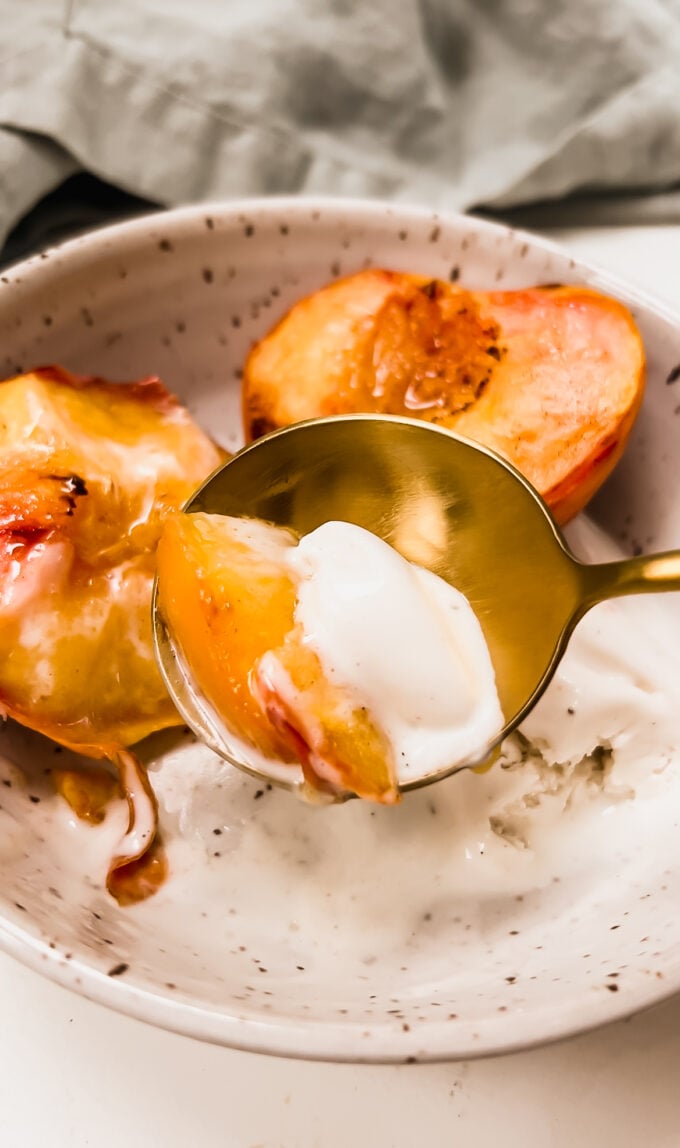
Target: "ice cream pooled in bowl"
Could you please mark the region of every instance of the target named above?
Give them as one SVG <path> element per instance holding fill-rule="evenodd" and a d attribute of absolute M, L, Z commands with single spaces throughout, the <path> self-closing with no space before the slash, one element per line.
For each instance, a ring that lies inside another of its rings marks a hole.
<path fill-rule="evenodd" d="M 246 763 L 254 750 L 261 770 L 300 767 L 308 788 L 335 796 L 350 792 L 388 805 L 398 800 L 400 788 L 456 766 L 481 762 L 504 725 L 494 673 L 481 625 L 465 596 L 433 573 L 404 559 L 394 548 L 370 532 L 348 522 L 330 521 L 300 539 L 289 530 L 257 520 L 199 513 L 173 516 L 166 524 L 158 552 L 158 600 L 161 613 L 194 686 L 222 726 L 239 739 Z"/>

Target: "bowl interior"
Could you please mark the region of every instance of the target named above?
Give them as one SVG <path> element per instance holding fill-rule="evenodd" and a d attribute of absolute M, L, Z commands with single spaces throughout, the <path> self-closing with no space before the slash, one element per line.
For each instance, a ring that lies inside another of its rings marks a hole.
<path fill-rule="evenodd" d="M 152 901 L 123 911 L 108 899 L 103 887 L 107 838 L 116 825 L 93 829 L 73 824 L 45 774 L 68 754 L 10 724 L 1 735 L 0 940 L 10 951 L 79 991 L 159 1024 L 240 1047 L 342 1059 L 419 1059 L 495 1052 L 551 1038 L 629 1012 L 680 986 L 680 846 L 675 813 L 680 795 L 667 772 L 603 821 L 614 801 L 596 803 L 583 817 L 564 811 L 559 850 L 547 842 L 542 856 L 490 831 L 497 784 L 469 774 L 408 798 L 398 810 L 376 810 L 359 803 L 313 810 L 232 770 L 185 734 L 152 738 L 143 749 L 159 794 L 173 877 Z M 626 457 L 591 509 L 596 519 L 627 552 L 680 546 L 680 513 L 676 507 L 678 400 L 667 379 L 680 359 L 680 331 L 670 319 L 596 272 L 582 268 L 546 243 L 488 224 L 377 205 L 269 201 L 241 206 L 185 209 L 99 232 L 6 272 L 0 283 L 0 371 L 4 377 L 47 362 L 123 380 L 157 373 L 227 449 L 241 445 L 239 385 L 245 352 L 299 296 L 337 276 L 374 264 L 458 280 L 466 286 L 503 289 L 545 282 L 587 281 L 628 299 L 643 331 L 649 357 L 649 392 Z M 663 602 L 663 630 L 678 625 L 674 603 Z M 468 862 L 484 855 L 484 874 L 470 885 Z M 621 823 L 609 846 L 601 830 L 613 817 Z"/>

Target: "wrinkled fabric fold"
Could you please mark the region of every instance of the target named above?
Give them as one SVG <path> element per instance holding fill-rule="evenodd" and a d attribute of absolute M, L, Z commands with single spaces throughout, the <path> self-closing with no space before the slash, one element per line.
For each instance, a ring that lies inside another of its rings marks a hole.
<path fill-rule="evenodd" d="M 438 209 L 508 208 L 583 191 L 663 191 L 665 210 L 673 212 L 680 193 L 667 190 L 680 182 L 680 2 L 674 0 L 581 0 L 568 6 L 529 0 L 376 0 L 369 5 L 339 0 L 195 0 L 189 5 L 180 0 L 31 0 L 31 5 L 0 0 L 0 56 L 3 68 L 0 107 L 0 231 L 4 233 L 38 199 L 74 171 L 84 169 L 136 195 L 166 204 L 241 195 L 295 192 L 377 196 L 422 202 Z"/>

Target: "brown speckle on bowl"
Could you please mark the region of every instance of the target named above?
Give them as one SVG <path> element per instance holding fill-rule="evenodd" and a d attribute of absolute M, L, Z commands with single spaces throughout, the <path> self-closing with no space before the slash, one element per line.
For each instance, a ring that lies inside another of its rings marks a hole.
<path fill-rule="evenodd" d="M 120 976 L 127 972 L 129 968 L 129 964 L 125 962 L 120 962 L 109 970 L 107 974 L 110 977 L 115 977 Z"/>

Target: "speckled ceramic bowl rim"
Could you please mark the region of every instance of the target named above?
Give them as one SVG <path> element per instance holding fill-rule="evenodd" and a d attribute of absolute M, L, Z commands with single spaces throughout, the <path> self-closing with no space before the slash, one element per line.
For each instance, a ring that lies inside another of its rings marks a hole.
<path fill-rule="evenodd" d="M 81 995 L 137 1019 L 194 1038 L 242 1050 L 309 1059 L 363 1063 L 428 1062 L 497 1055 L 547 1044 L 624 1018 L 660 1002 L 680 991 L 680 962 L 676 975 L 618 998 L 615 994 L 584 1000 L 583 1010 L 575 1011 L 569 1001 L 523 1017 L 515 1016 L 513 1035 L 509 1035 L 507 1019 L 495 1018 L 428 1025 L 427 1033 L 413 1034 L 412 1050 L 388 1025 L 355 1026 L 269 1016 L 265 1019 L 235 1017 L 163 995 L 100 972 L 74 956 L 70 961 L 31 930 L 0 916 L 0 947 L 28 967 Z M 34 280 L 39 282 L 54 254 L 73 271 L 96 259 L 99 252 L 114 248 L 122 255 L 148 241 L 149 231 L 160 229 L 168 239 L 204 226 L 207 217 L 225 227 L 241 228 L 244 222 L 285 218 L 308 225 L 313 218 L 336 216 L 338 222 L 371 223 L 391 218 L 401 226 L 444 223 L 497 238 L 505 236 L 567 259 L 574 278 L 614 294 L 629 305 L 642 307 L 679 326 L 680 316 L 657 300 L 589 263 L 571 259 L 561 246 L 535 235 L 476 218 L 393 203 L 325 197 L 303 198 L 272 197 L 193 205 L 145 215 L 87 233 L 38 254 L 3 271 L 3 282 L 22 282 L 25 290 Z"/>

